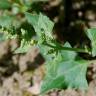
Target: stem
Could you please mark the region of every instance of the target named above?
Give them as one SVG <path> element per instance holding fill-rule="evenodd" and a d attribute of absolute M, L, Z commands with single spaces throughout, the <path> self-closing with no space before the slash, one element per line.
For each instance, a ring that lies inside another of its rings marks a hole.
<path fill-rule="evenodd" d="M 46 43 L 43 44 L 47 46 L 48 46 L 57 50 L 62 50 L 73 51 L 85 53 L 91 53 L 86 50 L 78 48 L 72 48 L 59 46 L 54 46 L 50 44 Z"/>

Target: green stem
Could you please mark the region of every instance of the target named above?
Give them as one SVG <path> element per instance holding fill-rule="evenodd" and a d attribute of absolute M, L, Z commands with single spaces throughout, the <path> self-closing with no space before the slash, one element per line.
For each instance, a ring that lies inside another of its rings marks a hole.
<path fill-rule="evenodd" d="M 48 46 L 57 50 L 62 50 L 73 51 L 85 53 L 89 53 L 87 50 L 78 48 L 72 48 L 59 46 L 54 46 L 50 44 L 46 43 L 43 44 L 47 46 Z"/>

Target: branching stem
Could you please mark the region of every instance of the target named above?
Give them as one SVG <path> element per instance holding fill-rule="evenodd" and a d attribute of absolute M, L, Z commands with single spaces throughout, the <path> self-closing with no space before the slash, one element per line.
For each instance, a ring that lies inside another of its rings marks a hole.
<path fill-rule="evenodd" d="M 48 46 L 57 50 L 63 50 L 70 51 L 74 51 L 84 53 L 91 53 L 87 50 L 78 48 L 72 48 L 60 46 L 56 46 L 49 44 L 47 42 L 43 44 L 47 46 Z"/>

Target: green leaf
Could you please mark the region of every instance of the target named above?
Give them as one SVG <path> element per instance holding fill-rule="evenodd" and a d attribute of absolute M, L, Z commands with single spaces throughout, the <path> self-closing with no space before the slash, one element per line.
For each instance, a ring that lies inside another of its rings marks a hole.
<path fill-rule="evenodd" d="M 39 34 L 42 35 L 38 32 L 45 32 L 45 35 L 49 37 L 52 37 L 52 33 L 51 35 L 53 29 L 54 23 L 51 21 L 50 20 L 48 17 L 40 13 L 39 16 L 38 22 L 37 23 L 37 27 L 39 27 L 34 29 L 36 29 L 36 33 L 37 31 L 39 36 Z"/>
<path fill-rule="evenodd" d="M 9 27 L 13 24 L 12 23 L 13 18 L 9 16 L 1 16 L 0 19 L 0 25 L 3 27 Z"/>
<path fill-rule="evenodd" d="M 9 0 L 0 0 L 0 9 L 7 9 L 11 7 L 11 3 L 9 2 L 7 1 Z"/>
<path fill-rule="evenodd" d="M 57 89 L 69 87 L 72 88 L 74 88 L 82 90 L 87 90 L 88 86 L 88 85 L 86 78 L 86 74 L 88 65 L 88 62 L 84 61 L 80 60 L 82 61 L 65 61 L 60 63 L 59 61 L 59 63 L 55 63 L 53 68 L 52 64 L 51 66 L 52 63 L 50 64 L 51 68 L 49 69 L 52 69 L 48 71 L 41 87 L 41 93 L 45 93 L 53 89 Z M 54 69 L 55 66 L 55 71 L 53 71 Z M 52 72 L 54 73 L 51 73 Z"/>
<path fill-rule="evenodd" d="M 88 64 L 88 62 L 82 60 L 80 61 L 69 61 L 63 62 L 60 64 L 59 65 L 58 71 L 58 75 L 63 75 L 65 79 L 65 83 L 68 84 L 68 87 L 79 89 L 84 90 L 82 89 L 86 90 L 88 87 L 87 80 L 86 79 L 86 75 Z"/>
<path fill-rule="evenodd" d="M 45 34 L 45 37 L 48 41 L 48 38 L 52 38 L 52 31 L 54 24 L 48 17 L 40 13 L 39 15 L 33 15 L 29 13 L 25 13 L 26 18 L 30 24 L 34 27 L 35 32 L 36 32 L 39 39 L 38 41 L 41 43 L 42 43 L 44 38 L 42 38 L 42 34 L 44 36 Z"/>
<path fill-rule="evenodd" d="M 96 28 L 90 28 L 92 29 L 88 29 L 87 34 L 89 38 L 91 41 L 92 53 L 93 58 L 95 55 L 96 57 Z"/>
<path fill-rule="evenodd" d="M 86 78 L 86 73 L 88 65 L 88 62 L 82 59 L 77 61 L 75 60 L 77 55 L 75 52 L 69 51 L 65 51 L 65 50 L 63 51 L 59 51 L 58 55 L 52 60 L 51 61 L 47 61 L 46 68 L 47 72 L 46 70 L 46 75 L 41 87 L 41 93 L 45 93 L 53 89 L 58 89 L 63 88 L 70 87 L 78 89 L 87 89 L 88 86 Z M 68 47 L 69 46 L 70 48 L 70 44 L 68 43 L 66 43 L 64 47 Z M 61 81 L 58 80 L 60 79 Z"/>

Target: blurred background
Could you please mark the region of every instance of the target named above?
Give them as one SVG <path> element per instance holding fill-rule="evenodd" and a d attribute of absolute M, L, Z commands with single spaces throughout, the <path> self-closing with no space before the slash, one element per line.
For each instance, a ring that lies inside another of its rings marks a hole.
<path fill-rule="evenodd" d="M 43 55 L 39 53 L 38 49 L 37 49 L 33 47 L 26 53 L 20 54 L 13 54 L 13 50 L 19 46 L 18 42 L 19 41 L 15 39 L 9 40 L 4 40 L 4 38 L 2 32 L 2 27 L 10 31 L 14 36 L 14 30 L 19 34 L 21 34 L 21 28 L 28 31 L 28 36 L 32 36 L 36 35 L 33 28 L 26 20 L 24 13 L 27 12 L 34 14 L 32 13 L 37 13 L 41 12 L 48 16 L 55 24 L 53 31 L 56 37 L 57 41 L 63 44 L 64 44 L 65 41 L 69 41 L 72 46 L 81 47 L 83 47 L 84 43 L 87 43 L 89 47 L 90 46 L 90 42 L 86 36 L 85 36 L 84 32 L 86 28 L 96 27 L 96 0 L 0 0 L 0 51 L 0 96 L 39 96 L 40 88 L 40 84 L 41 84 L 45 74 L 44 61 L 44 57 L 41 56 Z M 87 78 L 89 83 L 89 88 L 87 93 L 81 92 L 76 91 L 72 89 L 64 90 L 57 90 L 53 92 L 46 94 L 46 96 L 96 96 L 96 64 L 91 64 L 93 65 L 89 66 L 87 74 Z M 85 54 L 79 54 L 84 58 L 89 58 L 91 57 Z"/>

